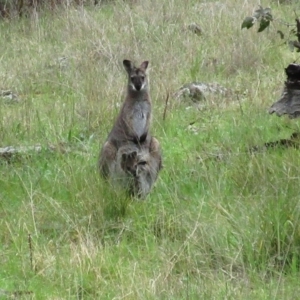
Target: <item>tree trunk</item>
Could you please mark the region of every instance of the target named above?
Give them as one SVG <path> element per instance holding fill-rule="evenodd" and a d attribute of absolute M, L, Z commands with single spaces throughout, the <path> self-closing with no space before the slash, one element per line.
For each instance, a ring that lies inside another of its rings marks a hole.
<path fill-rule="evenodd" d="M 269 110 L 270 115 L 275 112 L 277 116 L 281 116 L 287 114 L 291 118 L 295 118 L 300 117 L 300 64 L 290 64 L 285 70 L 287 76 L 287 80 L 284 87 L 282 94 L 279 100 L 272 105 Z"/>

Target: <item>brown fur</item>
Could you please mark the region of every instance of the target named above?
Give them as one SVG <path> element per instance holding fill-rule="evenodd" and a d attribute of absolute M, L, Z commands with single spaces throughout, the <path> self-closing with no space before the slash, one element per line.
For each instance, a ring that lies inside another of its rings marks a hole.
<path fill-rule="evenodd" d="M 134 67 L 132 63 L 126 60 L 123 63 L 128 75 L 128 79 L 127 94 L 119 115 L 112 130 L 109 135 L 108 140 L 114 144 L 117 148 L 125 142 L 131 141 L 135 143 L 142 143 L 146 138 L 149 130 L 151 119 L 151 101 L 149 93 L 147 76 L 146 73 L 148 62 L 143 62 L 139 68 Z M 135 90 L 133 86 L 141 87 L 141 82 L 138 81 L 143 81 L 145 88 L 142 90 Z"/>
<path fill-rule="evenodd" d="M 100 171 L 103 177 L 121 178 L 121 182 L 125 182 L 132 194 L 137 195 L 145 196 L 150 190 L 157 177 L 157 175 L 162 166 L 161 151 L 159 141 L 151 136 L 149 132 L 151 121 L 151 101 L 150 97 L 146 71 L 148 65 L 148 61 L 143 62 L 138 69 L 129 61 L 124 59 L 123 64 L 128 76 L 127 94 L 121 110 L 111 131 L 101 151 L 99 159 L 99 165 Z"/>
<path fill-rule="evenodd" d="M 128 74 L 127 94 L 121 110 L 109 135 L 106 142 L 103 147 L 100 156 L 99 165 L 101 173 L 104 177 L 108 177 L 110 170 L 110 166 L 115 159 L 118 149 L 123 145 L 129 142 L 136 144 L 141 144 L 147 139 L 151 118 L 151 101 L 149 93 L 146 71 L 148 63 L 147 61 L 143 62 L 139 68 L 136 68 L 129 60 L 124 60 L 123 64 Z M 132 84 L 132 76 L 134 80 L 137 78 L 143 78 L 146 86 L 143 90 L 134 90 Z M 137 126 L 140 120 L 141 126 Z"/>
<path fill-rule="evenodd" d="M 158 176 L 158 172 L 162 167 L 160 144 L 156 138 L 152 137 L 150 145 L 145 144 L 141 146 L 134 145 L 133 143 L 126 144 L 119 149 L 117 155 L 115 162 L 111 171 L 111 177 L 113 178 L 114 182 L 126 189 L 131 194 L 143 198 L 149 193 Z"/>

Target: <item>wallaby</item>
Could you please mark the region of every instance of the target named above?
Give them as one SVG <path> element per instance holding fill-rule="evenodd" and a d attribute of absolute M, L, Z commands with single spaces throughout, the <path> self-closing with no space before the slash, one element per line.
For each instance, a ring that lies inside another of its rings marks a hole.
<path fill-rule="evenodd" d="M 124 60 L 123 63 L 124 67 L 127 72 L 128 76 L 127 94 L 121 110 L 102 150 L 100 157 L 99 164 L 101 173 L 105 177 L 109 176 L 111 163 L 115 160 L 118 149 L 123 145 L 129 142 L 136 144 L 140 144 L 146 141 L 150 125 L 151 117 L 151 102 L 146 71 L 148 65 L 148 61 L 144 61 L 139 68 L 135 67 L 132 62 L 128 60 Z"/>
<path fill-rule="evenodd" d="M 111 131 L 100 153 L 99 164 L 100 171 L 103 177 L 117 177 L 118 172 L 123 180 L 128 174 L 136 171 L 139 175 L 149 173 L 145 175 L 134 176 L 136 185 L 142 186 L 146 186 L 146 183 L 141 183 L 143 180 L 148 182 L 150 188 L 133 188 L 133 194 L 139 193 L 138 190 L 144 189 L 149 191 L 157 177 L 157 175 L 162 166 L 160 145 L 157 139 L 151 136 L 149 131 L 151 120 L 151 98 L 150 100 L 148 81 L 146 72 L 148 65 L 148 61 L 144 61 L 137 69 L 130 60 L 124 60 L 123 64 L 128 76 L 127 94 L 121 110 Z M 128 168 L 132 168 L 133 172 L 129 172 Z M 147 177 L 149 175 L 151 180 Z"/>
<path fill-rule="evenodd" d="M 147 144 L 138 146 L 131 143 L 123 146 L 118 150 L 115 166 L 112 176 L 113 180 L 127 190 L 131 195 L 140 197 L 141 198 L 145 198 L 150 191 L 157 178 L 158 173 L 162 166 L 160 146 L 158 140 L 152 137 L 150 145 Z"/>

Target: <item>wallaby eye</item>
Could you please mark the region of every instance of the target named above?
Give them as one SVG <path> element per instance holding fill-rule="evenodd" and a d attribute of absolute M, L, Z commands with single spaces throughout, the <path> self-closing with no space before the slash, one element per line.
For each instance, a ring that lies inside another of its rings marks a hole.
<path fill-rule="evenodd" d="M 141 79 L 144 80 L 145 78 L 145 76 L 141 76 Z"/>

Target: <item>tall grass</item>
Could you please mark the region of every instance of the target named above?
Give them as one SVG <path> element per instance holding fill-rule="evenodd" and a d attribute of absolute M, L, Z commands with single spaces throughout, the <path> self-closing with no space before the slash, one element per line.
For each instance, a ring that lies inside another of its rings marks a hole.
<path fill-rule="evenodd" d="M 1 251 L 0 292 L 8 297 L 19 291 L 28 292 L 18 295 L 24 299 L 297 299 L 299 292 L 299 249 L 300 245 L 299 206 L 300 183 L 299 150 L 292 148 L 278 148 L 266 150 L 262 146 L 266 142 L 289 137 L 298 127 L 297 122 L 267 115 L 267 109 L 279 96 L 285 77 L 283 69 L 297 57 L 279 44 L 274 27 L 262 34 L 240 30 L 241 20 L 257 6 L 256 1 L 147 1 L 128 2 L 117 1 L 96 6 L 77 9 L 73 7 L 53 13 L 41 12 L 33 18 L 0 22 L 0 89 L 10 89 L 19 95 L 21 102 L 10 105 L 0 101 L 0 147 L 42 144 L 42 152 L 15 156 L 9 162 L 0 159 L 0 247 Z M 150 61 L 151 92 L 154 109 L 152 132 L 163 144 L 164 168 L 151 194 L 142 203 L 128 198 L 120 191 L 116 191 L 99 178 L 97 167 L 98 152 L 117 114 L 123 97 L 125 75 L 121 62 L 125 57 L 139 63 L 146 59 Z M 222 105 L 217 102 L 207 104 L 202 110 L 190 109 L 170 98 L 165 121 L 163 116 L 167 94 L 172 94 L 183 84 L 191 81 L 216 82 L 234 91 Z M 294 19 L 293 10 L 297 5 L 274 3 L 274 14 L 288 21 Z M 198 22 L 204 31 L 201 37 L 185 29 L 191 22 Z M 249 149 L 257 145 L 260 150 L 252 153 Z"/>

